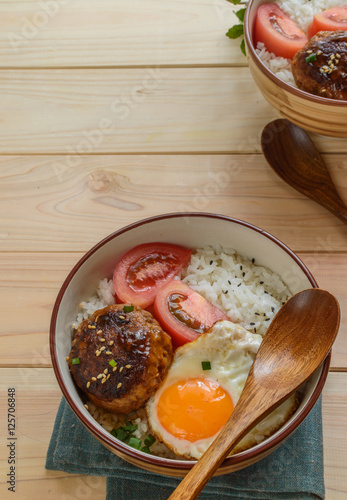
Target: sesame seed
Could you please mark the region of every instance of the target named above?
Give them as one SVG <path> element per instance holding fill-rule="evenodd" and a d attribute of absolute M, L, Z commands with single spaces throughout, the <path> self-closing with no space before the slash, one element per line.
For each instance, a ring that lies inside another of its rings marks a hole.
<path fill-rule="evenodd" d="M 105 352 L 107 355 L 111 355 L 113 353 L 111 351 L 107 351 Z"/>
<path fill-rule="evenodd" d="M 122 385 L 122 383 L 118 383 L 117 388 L 117 389 L 121 387 Z"/>
<path fill-rule="evenodd" d="M 102 384 L 106 382 L 106 378 L 107 377 L 103 378 L 101 382 Z"/>
<path fill-rule="evenodd" d="M 244 273 L 243 271 L 242 276 L 245 277 L 245 272 Z"/>
<path fill-rule="evenodd" d="M 320 51 L 319 49 L 316 54 L 319 55 L 323 54 L 322 53 L 321 49 Z"/>
<path fill-rule="evenodd" d="M 132 367 L 130 366 L 132 365 L 128 364 L 124 367 L 128 369 Z"/>
<path fill-rule="evenodd" d="M 106 368 L 103 373 L 106 375 L 108 373 L 108 369 Z"/>
<path fill-rule="evenodd" d="M 121 319 L 125 319 L 125 316 L 121 315 L 119 315 L 120 320 Z"/>
<path fill-rule="evenodd" d="M 67 356 L 66 359 L 66 361 L 69 361 L 69 356 Z"/>
<path fill-rule="evenodd" d="M 99 342 L 105 342 L 105 339 L 103 338 L 98 339 L 101 341 Z"/>
<path fill-rule="evenodd" d="M 93 378 L 90 380 L 95 381 L 98 379 L 96 377 L 91 377 Z"/>
<path fill-rule="evenodd" d="M 339 58 L 342 56 L 338 53 L 336 53 L 336 57 Z"/>
<path fill-rule="evenodd" d="M 114 367 L 113 368 L 113 372 L 115 372 L 116 371 L 118 367 L 116 366 Z"/>
<path fill-rule="evenodd" d="M 228 284 L 231 285 L 231 281 L 229 280 L 228 279 Z"/>
<path fill-rule="evenodd" d="M 109 346 L 111 346 L 115 343 L 114 342 L 112 339 L 109 343 Z"/>
<path fill-rule="evenodd" d="M 100 350 L 97 350 L 95 353 L 97 357 L 100 356 L 101 352 Z"/>
<path fill-rule="evenodd" d="M 89 388 L 91 384 L 90 385 L 90 381 L 88 381 L 86 385 L 87 388 Z"/>
<path fill-rule="evenodd" d="M 89 408 L 87 404 L 84 404 L 84 406 L 88 411 L 89 409 Z"/>
<path fill-rule="evenodd" d="M 97 376 L 97 380 L 98 379 L 102 378 L 102 374 L 98 374 Z"/>
<path fill-rule="evenodd" d="M 100 348 L 100 352 L 104 351 L 106 348 L 107 347 L 103 346 Z"/>
<path fill-rule="evenodd" d="M 124 367 L 122 367 L 124 366 L 120 367 L 119 371 L 122 372 Z"/>
<path fill-rule="evenodd" d="M 108 374 L 106 378 L 107 381 L 110 377 L 110 374 Z"/>
<path fill-rule="evenodd" d="M 311 54 L 312 52 L 312 50 L 307 50 L 307 52 L 306 50 L 307 54 Z"/>
<path fill-rule="evenodd" d="M 99 330 L 95 333 L 97 334 L 101 334 L 102 332 L 102 330 Z"/>
<path fill-rule="evenodd" d="M 210 260 L 210 265 L 214 264 L 213 263 L 213 260 Z"/>
<path fill-rule="evenodd" d="M 88 325 L 88 328 L 91 329 L 96 329 L 96 326 L 94 325 Z"/>
<path fill-rule="evenodd" d="M 253 326 L 256 324 L 253 322 L 251 322 L 250 325 Z"/>

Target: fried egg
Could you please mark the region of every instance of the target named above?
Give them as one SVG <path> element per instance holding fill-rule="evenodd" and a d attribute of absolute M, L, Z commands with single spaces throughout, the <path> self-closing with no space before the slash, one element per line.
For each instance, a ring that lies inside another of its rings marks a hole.
<path fill-rule="evenodd" d="M 178 456 L 190 459 L 199 459 L 216 437 L 230 416 L 240 396 L 256 354 L 262 340 L 261 335 L 250 333 L 239 325 L 226 321 L 219 321 L 206 333 L 202 334 L 195 340 L 180 347 L 176 350 L 172 364 L 164 381 L 154 396 L 150 398 L 146 406 L 147 419 L 153 435 L 162 442 Z M 233 452 L 248 448 L 259 442 L 283 424 L 290 414 L 295 400 L 291 398 L 269 415 L 245 436 Z"/>

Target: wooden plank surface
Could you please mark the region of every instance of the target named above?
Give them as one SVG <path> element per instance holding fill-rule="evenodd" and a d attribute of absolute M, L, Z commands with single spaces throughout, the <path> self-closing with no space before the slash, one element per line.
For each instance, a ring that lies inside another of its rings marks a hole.
<path fill-rule="evenodd" d="M 277 177 L 261 155 L 190 155 L 136 156 L 91 155 L 75 157 L 35 156 L 0 157 L 0 210 L 1 214 L 0 238 L 2 251 L 39 251 L 85 251 L 107 235 L 127 224 L 146 217 L 162 213 L 180 211 L 200 211 L 220 213 L 246 220 L 272 233 L 295 251 L 326 252 L 343 252 L 347 251 L 346 238 L 346 226 L 324 209 L 294 190 Z M 342 197 L 347 201 L 347 164 L 344 155 L 327 155 L 326 160 Z"/>
<path fill-rule="evenodd" d="M 260 151 L 260 135 L 265 124 L 278 116 L 277 112 L 266 102 L 253 82 L 248 68 L 163 68 L 159 66 L 148 68 L 106 69 L 6 70 L 0 73 L 0 108 L 2 112 L 0 124 L 0 154 L 62 154 L 75 157 L 81 154 L 116 153 L 146 153 L 175 152 L 254 153 Z M 347 152 L 347 140 L 313 136 L 322 152 Z"/>
<path fill-rule="evenodd" d="M 105 500 L 105 482 L 104 478 L 76 476 L 60 472 L 47 471 L 44 467 L 47 450 L 61 394 L 52 370 L 48 368 L 33 369 L 29 368 L 19 370 L 15 368 L 9 369 L 2 368 L 0 383 L 0 413 L 4 416 L 7 403 L 7 387 L 16 387 L 17 415 L 17 463 L 18 477 L 16 495 L 22 500 L 40 499 L 61 500 L 71 500 L 77 498 L 92 498 L 96 500 Z M 330 373 L 323 391 L 323 421 L 326 430 L 324 434 L 324 457 L 327 498 L 341 499 L 347 496 L 347 465 L 344 459 L 347 442 L 347 436 L 344 431 L 347 425 L 347 373 Z M 1 500 L 10 500 L 14 495 L 6 490 L 4 476 L 0 477 Z M 3 445 L 0 449 L 0 462 L 2 469 L 6 471 L 7 452 Z M 6 435 L 5 419 L 1 419 L 0 425 L 1 435 Z"/>
<path fill-rule="evenodd" d="M 225 35 L 226 31 L 238 21 L 233 13 L 234 7 L 225 0 L 166 0 L 165 4 L 157 0 L 91 0 L 43 0 L 39 2 L 31 0 L 21 1 L 0 2 L 0 67 L 62 67 L 100 66 L 187 65 L 246 64 L 246 60 L 239 48 L 239 42 L 233 43 Z"/>

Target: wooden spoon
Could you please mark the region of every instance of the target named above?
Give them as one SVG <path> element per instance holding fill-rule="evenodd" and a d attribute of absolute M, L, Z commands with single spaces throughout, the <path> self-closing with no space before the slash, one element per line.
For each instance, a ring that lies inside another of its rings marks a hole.
<path fill-rule="evenodd" d="M 251 428 L 294 392 L 300 385 L 306 381 L 321 364 L 329 352 L 337 335 L 340 319 L 340 312 L 337 300 L 328 292 L 321 289 L 309 289 L 295 295 L 287 301 L 274 318 L 261 344 L 238 402 L 225 426 L 212 444 L 181 482 L 168 500 L 182 500 L 195 499 L 229 453 Z"/>
<path fill-rule="evenodd" d="M 347 209 L 336 189 L 330 176 L 329 172 L 323 159 L 308 135 L 304 130 L 285 119 L 278 119 L 271 122 L 264 127 L 261 138 L 262 149 L 265 157 L 272 169 L 287 183 L 297 190 L 318 203 L 335 215 L 343 222 L 347 225 Z"/>

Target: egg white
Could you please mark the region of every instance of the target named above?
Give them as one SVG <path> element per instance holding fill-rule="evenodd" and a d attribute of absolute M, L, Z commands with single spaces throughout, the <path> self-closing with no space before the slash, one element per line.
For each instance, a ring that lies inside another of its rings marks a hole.
<path fill-rule="evenodd" d="M 235 406 L 240 396 L 244 386 L 250 369 L 262 340 L 261 335 L 250 333 L 241 326 L 228 321 L 218 321 L 209 332 L 202 334 L 195 340 L 180 347 L 176 350 L 172 364 L 164 381 L 154 396 L 150 398 L 146 406 L 148 422 L 153 434 L 177 455 L 189 459 L 199 459 L 216 437 L 218 433 L 210 437 L 193 442 L 175 437 L 162 426 L 159 420 L 157 410 L 158 402 L 163 392 L 175 382 L 200 377 L 204 377 L 216 381 L 230 396 Z M 246 449 L 260 442 L 283 424 L 294 410 L 296 399 L 293 395 L 247 434 L 233 451 L 233 453 Z M 202 367 L 202 361 L 209 361 L 212 369 L 204 371 Z"/>
<path fill-rule="evenodd" d="M 177 381 L 186 380 L 198 377 L 205 377 L 218 383 L 230 396 L 235 406 L 241 393 L 251 366 L 262 339 L 260 335 L 250 333 L 242 327 L 228 321 L 220 321 L 208 332 L 201 335 L 194 341 L 186 344 L 176 350 L 173 361 L 165 380 L 156 393 L 148 402 L 146 408 L 149 424 L 153 433 L 159 440 L 163 442 L 176 454 L 188 458 L 199 458 L 213 441 L 216 435 L 206 439 L 202 439 L 192 443 L 187 440 L 177 438 L 168 432 L 160 423 L 157 412 L 157 404 L 164 390 Z M 204 371 L 202 367 L 202 361 L 209 361 L 212 369 Z"/>

